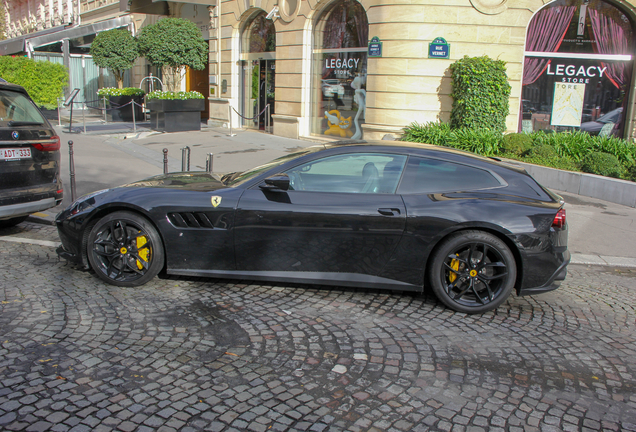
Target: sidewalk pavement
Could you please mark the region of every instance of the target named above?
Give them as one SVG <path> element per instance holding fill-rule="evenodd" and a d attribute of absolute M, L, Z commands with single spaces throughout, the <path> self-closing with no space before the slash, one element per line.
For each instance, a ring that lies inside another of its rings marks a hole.
<path fill-rule="evenodd" d="M 182 161 L 182 148 L 190 147 L 190 171 L 205 170 L 207 154 L 213 153 L 213 172 L 228 172 L 245 170 L 286 154 L 317 144 L 319 140 L 313 141 L 284 138 L 253 130 L 234 130 L 231 137 L 228 128 L 203 126 L 201 131 L 162 133 L 151 131 L 148 123 L 138 123 L 134 132 L 132 123 L 110 123 L 92 122 L 86 124 L 87 133 L 83 133 L 83 124 L 73 126 L 74 133 L 68 133 L 68 125 L 56 128 L 62 140 L 62 159 L 65 199 L 61 206 L 33 216 L 31 220 L 49 224 L 53 221 L 55 214 L 72 201 L 68 171 L 69 161 L 67 141 L 74 140 L 74 158 L 78 196 L 100 189 L 111 187 L 163 173 L 163 149 L 168 149 L 168 164 L 170 172 L 181 171 Z M 559 191 L 555 191 L 565 198 L 569 229 L 569 245 L 573 264 L 636 268 L 636 209 L 600 200 Z"/>

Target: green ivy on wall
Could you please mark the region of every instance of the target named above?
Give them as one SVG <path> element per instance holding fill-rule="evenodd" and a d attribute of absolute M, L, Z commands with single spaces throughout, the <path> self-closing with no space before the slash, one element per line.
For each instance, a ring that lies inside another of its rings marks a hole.
<path fill-rule="evenodd" d="M 466 56 L 450 66 L 452 82 L 452 94 L 453 102 L 450 126 L 454 128 L 488 129 L 495 131 L 502 132 L 506 130 L 505 120 L 509 112 L 509 99 L 511 87 L 509 84 L 504 61 L 491 59 L 487 56 L 479 57 L 470 57 Z"/>

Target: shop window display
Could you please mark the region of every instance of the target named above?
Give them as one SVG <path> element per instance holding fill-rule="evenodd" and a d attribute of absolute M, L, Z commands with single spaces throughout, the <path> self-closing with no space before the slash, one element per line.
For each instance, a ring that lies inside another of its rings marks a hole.
<path fill-rule="evenodd" d="M 345 139 L 362 139 L 361 126 L 364 122 L 366 106 L 366 86 L 368 27 L 367 17 L 363 7 L 357 2 L 352 0 L 343 0 L 336 3 L 318 19 L 314 34 L 312 118 L 312 133 L 325 135 Z"/>
<path fill-rule="evenodd" d="M 625 116 L 629 97 L 633 60 L 633 26 L 631 20 L 617 8 L 601 0 L 591 0 L 586 2 L 570 0 L 557 0 L 539 11 L 533 18 L 528 28 L 524 67 L 520 130 L 572 131 L 579 130 L 594 134 L 624 136 Z"/>

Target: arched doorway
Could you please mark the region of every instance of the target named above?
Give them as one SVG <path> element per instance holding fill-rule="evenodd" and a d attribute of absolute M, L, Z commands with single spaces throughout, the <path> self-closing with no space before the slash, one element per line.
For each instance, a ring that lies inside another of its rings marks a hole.
<path fill-rule="evenodd" d="M 580 130 L 595 135 L 625 136 L 626 117 L 631 90 L 634 48 L 632 20 L 618 8 L 602 0 L 558 0 L 549 4 L 534 15 L 528 28 L 526 42 L 522 94 L 520 130 L 571 131 Z"/>
<path fill-rule="evenodd" d="M 241 86 L 242 90 L 241 105 L 241 115 L 252 120 L 242 120 L 243 127 L 254 128 L 264 130 L 268 126 L 272 125 L 271 115 L 274 114 L 275 102 L 275 57 L 276 44 L 275 29 L 273 21 L 266 19 L 266 13 L 262 12 L 249 19 L 244 28 L 241 39 Z M 269 105 L 269 118 L 266 118 L 267 110 L 263 111 Z"/>
<path fill-rule="evenodd" d="M 368 37 L 369 27 L 366 13 L 361 4 L 354 0 L 338 0 L 322 13 L 316 22 L 314 33 L 311 132 L 315 134 L 328 135 L 338 138 L 347 138 L 358 139 L 362 137 L 361 124 L 364 123 L 366 103 L 366 84 Z"/>

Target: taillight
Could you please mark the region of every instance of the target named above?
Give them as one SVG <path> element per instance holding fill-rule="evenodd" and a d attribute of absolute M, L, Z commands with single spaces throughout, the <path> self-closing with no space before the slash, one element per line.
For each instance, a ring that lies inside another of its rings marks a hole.
<path fill-rule="evenodd" d="M 59 136 L 52 136 L 51 138 L 52 142 L 46 143 L 36 143 L 32 144 L 35 148 L 41 151 L 56 151 L 60 150 L 61 145 L 60 144 L 60 140 Z"/>
<path fill-rule="evenodd" d="M 553 221 L 552 226 L 554 228 L 562 228 L 565 226 L 566 222 L 566 213 L 565 209 L 561 208 L 556 214 Z"/>

